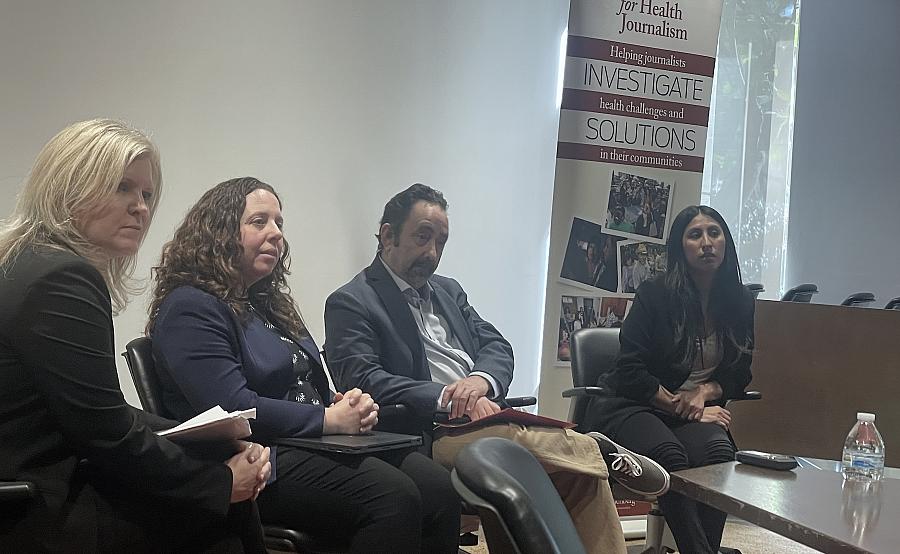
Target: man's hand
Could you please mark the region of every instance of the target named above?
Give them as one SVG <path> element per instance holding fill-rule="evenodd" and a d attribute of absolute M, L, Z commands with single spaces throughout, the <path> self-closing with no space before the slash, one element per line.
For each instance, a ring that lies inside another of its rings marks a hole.
<path fill-rule="evenodd" d="M 466 413 L 472 422 L 485 417 L 492 415 L 501 411 L 499 405 L 485 397 L 481 397 L 476 401 L 475 406 L 471 411 Z"/>
<path fill-rule="evenodd" d="M 711 406 L 703 409 L 702 414 L 698 421 L 705 423 L 714 423 L 719 425 L 728 430 L 730 426 L 731 418 L 730 412 L 725 408 L 718 406 Z"/>
<path fill-rule="evenodd" d="M 449 417 L 451 420 L 472 412 L 478 399 L 486 396 L 490 389 L 488 381 L 482 377 L 475 375 L 464 378 L 449 385 L 445 389 L 441 399 L 441 407 L 445 408 L 450 404 L 450 412 Z"/>

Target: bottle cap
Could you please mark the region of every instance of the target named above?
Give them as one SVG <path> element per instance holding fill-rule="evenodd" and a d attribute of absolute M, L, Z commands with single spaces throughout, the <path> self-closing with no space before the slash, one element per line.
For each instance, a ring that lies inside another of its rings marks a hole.
<path fill-rule="evenodd" d="M 862 412 L 858 412 L 857 417 L 858 421 L 869 422 L 874 422 L 876 416 L 872 413 Z"/>

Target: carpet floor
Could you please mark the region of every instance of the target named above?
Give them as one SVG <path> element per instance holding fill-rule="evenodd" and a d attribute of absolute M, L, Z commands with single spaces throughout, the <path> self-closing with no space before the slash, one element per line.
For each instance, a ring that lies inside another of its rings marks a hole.
<path fill-rule="evenodd" d="M 739 520 L 729 519 L 725 528 L 723 540 L 723 545 L 738 549 L 744 554 L 809 554 L 817 552 L 807 547 L 764 529 Z M 473 547 L 462 547 L 459 551 L 471 554 L 488 554 L 489 552 L 482 535 L 479 544 Z M 643 540 L 627 541 L 628 547 L 643 544 Z"/>

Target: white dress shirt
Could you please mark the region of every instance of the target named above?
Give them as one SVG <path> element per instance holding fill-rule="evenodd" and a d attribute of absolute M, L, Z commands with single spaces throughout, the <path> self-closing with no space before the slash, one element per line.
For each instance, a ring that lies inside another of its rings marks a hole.
<path fill-rule="evenodd" d="M 500 390 L 495 378 L 483 371 L 471 371 L 475 363 L 463 348 L 444 317 L 434 311 L 431 285 L 427 282 L 422 291 L 418 291 L 396 274 L 382 259 L 384 267 L 395 282 L 406 299 L 422 338 L 432 380 L 445 386 L 472 375 L 483 377 L 489 384 L 488 398 L 494 399 L 495 391 Z M 449 411 L 449 406 L 443 409 L 440 405 L 443 390 L 435 402 L 439 411 Z"/>

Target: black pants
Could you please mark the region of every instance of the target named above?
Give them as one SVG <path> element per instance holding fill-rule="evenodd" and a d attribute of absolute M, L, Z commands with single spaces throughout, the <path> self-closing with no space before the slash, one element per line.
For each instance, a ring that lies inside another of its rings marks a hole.
<path fill-rule="evenodd" d="M 640 412 L 629 417 L 622 423 L 614 439 L 625 447 L 655 460 L 669 472 L 734 460 L 735 447 L 725 429 L 714 423 L 687 422 L 658 412 Z M 718 552 L 726 518 L 726 513 L 671 492 L 659 497 L 659 503 L 675 539 L 680 552 L 695 554 L 712 554 Z"/>
<path fill-rule="evenodd" d="M 75 492 L 73 502 L 89 501 L 96 507 L 98 553 L 152 553 L 185 552 L 237 554 L 266 554 L 259 513 L 255 502 L 248 501 L 232 504 L 224 521 L 210 521 L 208 517 L 185 508 L 166 504 L 146 498 L 123 497 L 107 484 L 86 484 Z M 70 550 L 75 552 L 81 549 L 74 547 Z"/>
<path fill-rule="evenodd" d="M 310 452 L 295 448 L 279 446 L 276 452 L 276 480 L 265 488 L 257 500 L 263 522 L 280 524 L 320 536 L 348 540 L 350 552 L 395 553 L 456 553 L 459 535 L 460 515 L 460 501 L 450 482 L 448 471 L 430 459 L 416 452 L 393 451 L 371 456 L 351 456 Z"/>

